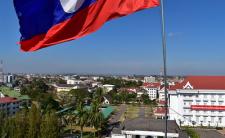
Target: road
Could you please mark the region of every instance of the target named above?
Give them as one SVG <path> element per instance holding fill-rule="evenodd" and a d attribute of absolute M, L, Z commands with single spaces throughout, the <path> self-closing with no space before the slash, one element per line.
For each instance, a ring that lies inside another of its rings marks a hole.
<path fill-rule="evenodd" d="M 123 115 L 127 108 L 127 105 L 123 104 L 119 106 L 118 112 L 117 112 L 113 115 L 112 116 L 110 119 L 110 123 L 117 123 L 120 119 L 122 115 Z"/>
<path fill-rule="evenodd" d="M 145 118 L 145 108 L 144 107 L 140 107 L 139 114 L 140 119 L 141 118 Z"/>

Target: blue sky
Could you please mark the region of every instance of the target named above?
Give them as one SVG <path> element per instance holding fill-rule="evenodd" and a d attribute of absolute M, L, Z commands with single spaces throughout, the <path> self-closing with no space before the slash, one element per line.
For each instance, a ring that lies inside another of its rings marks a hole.
<path fill-rule="evenodd" d="M 12 0 L 0 0 L 0 59 L 4 59 L 4 71 L 9 72 L 58 73 L 84 73 L 129 74 L 159 74 L 162 67 L 162 54 L 161 37 L 160 12 L 160 8 L 149 9 L 136 13 L 132 15 L 111 21 L 105 24 L 99 31 L 84 38 L 48 48 L 32 53 L 25 53 L 20 51 L 19 47 L 16 43 L 20 38 L 18 22 L 14 9 Z M 225 75 L 225 15 L 225 0 L 219 0 L 213 1 L 211 0 L 165 0 L 166 31 L 167 33 L 168 71 L 170 75 Z"/>

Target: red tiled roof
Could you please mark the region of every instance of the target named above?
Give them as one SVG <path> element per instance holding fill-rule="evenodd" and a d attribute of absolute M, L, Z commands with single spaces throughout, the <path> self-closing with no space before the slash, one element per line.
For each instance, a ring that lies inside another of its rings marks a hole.
<path fill-rule="evenodd" d="M 225 90 L 225 76 L 187 76 L 189 77 L 185 77 L 184 81 L 180 83 L 178 83 L 170 88 L 170 90 L 183 89 L 184 86 L 189 82 L 193 88 L 194 89 L 203 89 L 220 90 Z"/>
<path fill-rule="evenodd" d="M 156 114 L 165 114 L 166 111 L 164 107 L 158 107 L 160 108 L 156 108 L 155 113 Z"/>
<path fill-rule="evenodd" d="M 0 98 L 0 103 L 11 103 L 19 101 L 15 98 L 9 97 L 3 97 L 5 98 Z"/>
<path fill-rule="evenodd" d="M 144 82 L 143 87 L 152 88 L 158 88 L 162 85 L 159 83 L 145 83 Z"/>
<path fill-rule="evenodd" d="M 163 101 L 159 101 L 158 103 L 162 105 L 163 105 L 167 102 Z"/>

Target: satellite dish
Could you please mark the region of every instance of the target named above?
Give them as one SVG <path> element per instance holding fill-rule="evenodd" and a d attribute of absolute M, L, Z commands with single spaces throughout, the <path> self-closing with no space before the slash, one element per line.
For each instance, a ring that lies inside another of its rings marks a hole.
<path fill-rule="evenodd" d="M 62 4 L 63 10 L 67 13 L 73 13 L 77 11 L 83 4 L 85 0 L 60 0 L 61 6 Z"/>

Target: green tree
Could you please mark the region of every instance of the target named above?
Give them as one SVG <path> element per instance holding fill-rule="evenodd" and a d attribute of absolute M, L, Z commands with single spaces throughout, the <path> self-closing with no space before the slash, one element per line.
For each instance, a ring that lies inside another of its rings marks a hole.
<path fill-rule="evenodd" d="M 190 137 L 191 138 L 200 138 L 200 135 L 193 129 L 186 127 L 185 130 Z"/>
<path fill-rule="evenodd" d="M 40 127 L 40 138 L 58 138 L 60 135 L 60 129 L 58 121 L 58 117 L 56 115 L 54 111 L 50 111 L 52 112 L 48 112 L 44 115 L 43 115 Z"/>
<path fill-rule="evenodd" d="M 13 119 L 15 123 L 14 130 L 15 128 L 14 133 L 14 137 L 17 138 L 22 138 L 26 137 L 26 132 L 28 128 L 27 112 L 27 110 L 25 109 L 21 111 L 16 113 L 15 118 Z"/>
<path fill-rule="evenodd" d="M 89 118 L 90 122 L 89 120 L 91 126 L 95 126 L 94 127 L 98 133 L 99 129 L 103 126 L 104 121 L 104 117 L 101 111 L 100 112 L 101 105 L 98 100 L 94 100 L 91 105 L 91 107 L 89 115 L 90 115 Z M 94 135 L 95 137 L 95 132 Z"/>
<path fill-rule="evenodd" d="M 101 103 L 102 102 L 104 98 L 103 99 L 104 93 L 102 88 L 97 88 L 95 93 L 94 96 L 94 97 L 97 101 L 97 102 Z"/>
<path fill-rule="evenodd" d="M 89 115 L 87 109 L 86 110 L 83 104 L 84 103 L 79 103 L 77 110 L 78 113 L 77 114 L 78 121 L 77 124 L 78 125 L 80 126 L 81 138 L 83 137 L 83 129 L 86 124 L 87 126 L 88 120 Z"/>
<path fill-rule="evenodd" d="M 151 99 L 150 101 L 148 94 L 143 94 L 142 96 L 141 94 L 141 99 L 144 104 L 150 104 L 151 103 Z"/>
<path fill-rule="evenodd" d="M 52 96 L 47 96 L 47 98 L 43 98 L 41 101 L 41 109 L 45 110 L 43 111 L 46 112 L 44 111 L 56 110 L 56 111 L 61 109 L 60 106 L 59 102 L 58 102 L 55 100 L 54 100 Z"/>
<path fill-rule="evenodd" d="M 5 124 L 1 125 L 3 129 L 2 128 L 1 137 L 4 138 L 14 138 L 15 124 L 14 120 L 11 118 L 7 118 L 4 123 Z"/>
<path fill-rule="evenodd" d="M 1 125 L 0 126 L 0 134 L 1 136 L 4 128 L 3 127 L 4 123 L 5 125 L 6 116 L 4 112 L 0 111 L 0 124 L 3 124 Z"/>
<path fill-rule="evenodd" d="M 30 138 L 38 138 L 38 137 L 40 133 L 40 129 L 41 117 L 41 113 L 39 109 L 40 108 L 38 108 L 33 104 L 28 114 L 28 128 L 27 137 Z"/>
<path fill-rule="evenodd" d="M 89 97 L 90 96 L 89 92 L 85 89 L 74 89 L 70 91 L 70 93 L 75 99 L 75 103 L 79 104 L 80 102 L 84 102 L 84 99 Z"/>

